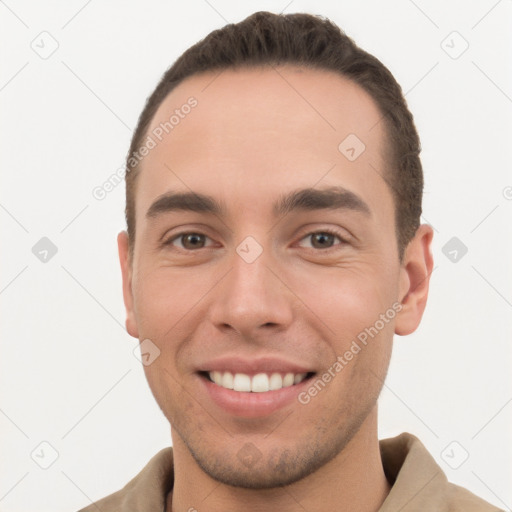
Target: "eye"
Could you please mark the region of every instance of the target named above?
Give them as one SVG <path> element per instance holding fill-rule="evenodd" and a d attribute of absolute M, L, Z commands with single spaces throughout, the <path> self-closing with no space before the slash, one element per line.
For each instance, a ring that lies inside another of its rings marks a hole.
<path fill-rule="evenodd" d="M 173 236 L 163 243 L 164 246 L 173 246 L 188 252 L 208 247 L 205 242 L 211 239 L 205 234 L 197 232 L 183 232 Z M 310 233 L 301 239 L 301 242 L 309 238 L 313 249 L 318 249 L 327 250 L 338 245 L 342 246 L 349 243 L 341 234 L 334 230 L 327 229 Z M 335 244 L 336 239 L 341 243 Z"/>
<path fill-rule="evenodd" d="M 181 245 L 176 246 L 179 248 L 187 251 L 192 250 L 201 249 L 205 247 L 205 241 L 210 238 L 201 233 L 193 232 L 184 232 L 176 235 L 172 237 L 163 243 L 164 246 L 170 245 L 175 246 L 174 242 L 179 241 Z"/>
<path fill-rule="evenodd" d="M 329 249 L 336 245 L 344 245 L 349 242 L 343 238 L 341 234 L 334 230 L 325 229 L 327 230 L 318 231 L 310 233 L 300 240 L 311 239 L 312 247 L 316 249 Z M 336 238 L 342 243 L 333 245 Z"/>

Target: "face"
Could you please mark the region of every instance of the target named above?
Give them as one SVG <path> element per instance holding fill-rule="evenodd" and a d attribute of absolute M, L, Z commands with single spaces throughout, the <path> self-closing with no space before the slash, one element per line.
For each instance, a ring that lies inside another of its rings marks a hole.
<path fill-rule="evenodd" d="M 162 126 L 178 108 L 180 120 L 160 138 L 142 162 L 136 193 L 136 236 L 133 262 L 128 264 L 126 232 L 119 235 L 128 332 L 161 352 L 145 369 L 152 392 L 172 427 L 174 445 L 187 451 L 200 468 L 215 479 L 231 485 L 262 488 L 294 482 L 335 459 L 372 414 L 388 367 L 393 335 L 405 314 L 399 305 L 411 282 L 405 267 L 399 263 L 391 192 L 383 179 L 385 141 L 380 112 L 369 95 L 352 82 L 334 74 L 287 66 L 196 75 L 184 82 L 163 101 L 147 133 L 162 135 Z M 182 108 L 192 96 L 198 103 L 192 108 Z"/>

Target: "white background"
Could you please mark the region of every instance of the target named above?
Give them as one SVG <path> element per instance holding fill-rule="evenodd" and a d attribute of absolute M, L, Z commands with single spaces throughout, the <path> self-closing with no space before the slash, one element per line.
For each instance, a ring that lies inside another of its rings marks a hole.
<path fill-rule="evenodd" d="M 410 337 L 397 337 L 388 379 L 380 400 L 380 438 L 408 431 L 418 436 L 452 480 L 507 511 L 512 505 L 512 450 L 510 440 L 512 421 L 511 350 L 512 316 L 511 172 L 512 98 L 511 0 L 461 1 L 290 1 L 191 0 L 186 2 L 44 1 L 0 1 L 0 33 L 1 41 L 0 100 L 2 104 L 0 218 L 2 233 L 0 300 L 2 310 L 0 431 L 1 435 L 0 511 L 74 511 L 122 487 L 163 447 L 170 445 L 170 428 L 149 391 L 140 362 L 132 354 L 138 343 L 127 334 L 115 235 L 124 228 L 124 183 L 98 202 L 91 193 L 122 165 L 132 132 L 144 102 L 167 67 L 188 47 L 227 22 L 237 22 L 258 10 L 313 13 L 329 17 L 361 46 L 384 62 L 402 86 L 422 139 L 425 179 L 424 220 L 435 228 L 434 249 L 435 263 L 428 306 L 421 327 Z M 47 470 L 39 467 L 29 455 L 43 440 L 51 444 L 60 456 Z M 456 471 L 443 460 L 440 453 L 455 439 L 470 456 Z M 30 46 L 46 30 L 60 45 L 50 58 L 42 59 Z M 455 235 L 468 247 L 468 252 L 455 264 L 444 255 L 441 248 Z M 40 238 L 47 237 L 59 248 L 57 254 L 44 264 L 31 251 Z M 451 32 L 456 31 L 470 44 L 464 54 L 452 59 L 464 42 Z"/>

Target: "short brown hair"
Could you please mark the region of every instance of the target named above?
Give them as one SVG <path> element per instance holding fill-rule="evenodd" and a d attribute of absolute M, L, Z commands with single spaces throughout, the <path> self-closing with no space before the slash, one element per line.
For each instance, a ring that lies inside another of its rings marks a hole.
<path fill-rule="evenodd" d="M 371 95 L 381 111 L 387 139 L 387 170 L 384 177 L 394 196 L 396 232 L 399 256 L 402 261 L 405 248 L 414 235 L 420 223 L 421 207 L 423 188 L 423 173 L 419 155 L 421 148 L 413 117 L 408 108 L 400 86 L 391 73 L 377 58 L 358 47 L 339 27 L 324 17 L 302 13 L 288 14 L 277 14 L 261 11 L 251 15 L 239 23 L 231 24 L 214 31 L 184 52 L 164 74 L 153 93 L 147 99 L 133 136 L 127 157 L 126 172 L 126 207 L 125 211 L 131 256 L 135 241 L 135 187 L 139 166 L 132 157 L 141 145 L 150 124 L 158 108 L 170 92 L 186 78 L 204 72 L 267 65 L 293 64 L 312 69 L 334 71 L 351 80 Z"/>

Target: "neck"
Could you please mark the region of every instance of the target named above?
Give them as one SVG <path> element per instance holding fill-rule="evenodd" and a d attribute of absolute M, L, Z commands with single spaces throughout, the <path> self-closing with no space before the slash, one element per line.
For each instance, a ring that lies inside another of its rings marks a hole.
<path fill-rule="evenodd" d="M 185 512 L 197 510 L 201 512 L 215 512 L 227 510 L 242 510 L 252 512 L 273 509 L 282 512 L 302 512 L 306 510 L 321 510 L 325 512 L 344 510 L 357 510 L 363 512 L 377 512 L 390 491 L 390 487 L 383 470 L 377 434 L 377 411 L 376 406 L 356 434 L 343 450 L 333 459 L 314 473 L 288 486 L 272 489 L 257 490 L 232 487 L 220 483 L 214 480 L 200 469 L 178 435 L 173 435 L 174 473 L 175 477 L 173 491 L 168 494 L 166 511 L 171 512 Z"/>

